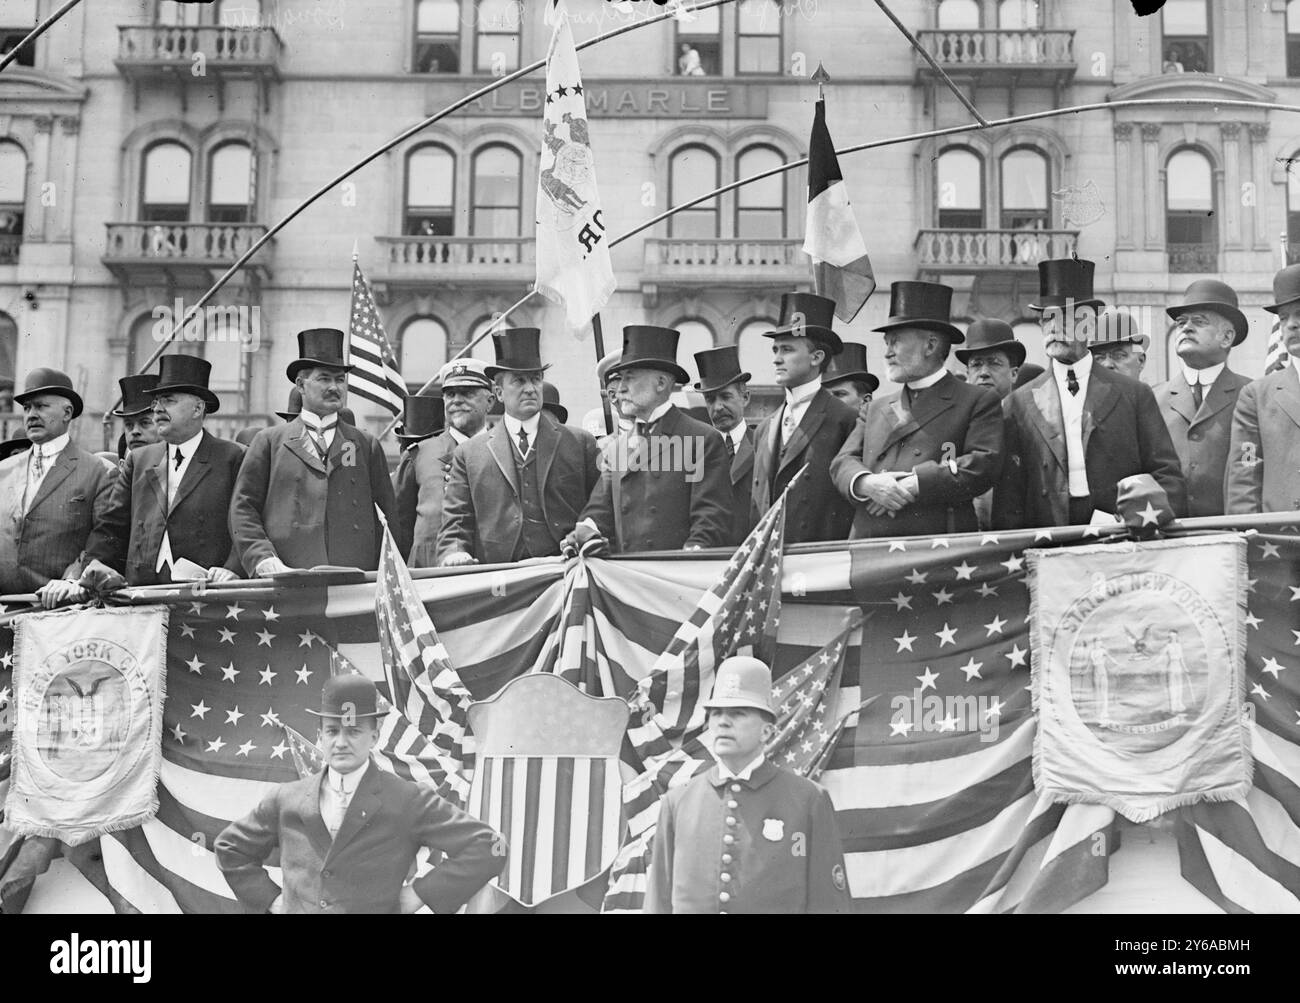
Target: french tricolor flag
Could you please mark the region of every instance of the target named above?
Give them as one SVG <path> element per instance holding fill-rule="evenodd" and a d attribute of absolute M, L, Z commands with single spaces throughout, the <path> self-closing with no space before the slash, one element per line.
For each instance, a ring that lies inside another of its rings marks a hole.
<path fill-rule="evenodd" d="M 835 315 L 840 321 L 849 322 L 855 317 L 876 287 L 864 240 L 852 210 L 843 178 L 825 120 L 825 101 L 817 100 L 809 147 L 809 202 L 804 250 L 813 260 L 816 294 L 835 300 Z"/>

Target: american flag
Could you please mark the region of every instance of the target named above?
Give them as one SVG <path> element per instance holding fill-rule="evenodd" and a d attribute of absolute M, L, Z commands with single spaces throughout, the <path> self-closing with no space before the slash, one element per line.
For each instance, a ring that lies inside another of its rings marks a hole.
<path fill-rule="evenodd" d="M 354 264 L 348 344 L 348 362 L 355 367 L 349 378 L 349 391 L 382 407 L 396 417 L 402 414 L 406 390 L 401 378 L 398 362 L 388 341 L 370 289 L 356 260 Z"/>
<path fill-rule="evenodd" d="M 1288 355 L 1282 336 L 1280 319 L 1275 318 L 1268 337 L 1263 375 L 1266 375 L 1284 367 L 1287 363 Z"/>

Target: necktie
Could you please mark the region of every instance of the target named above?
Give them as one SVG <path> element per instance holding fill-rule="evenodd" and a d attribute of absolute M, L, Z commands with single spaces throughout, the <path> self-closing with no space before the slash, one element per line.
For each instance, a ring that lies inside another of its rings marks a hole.
<path fill-rule="evenodd" d="M 724 440 L 729 459 L 734 459 L 736 451 L 734 441 L 729 434 L 724 436 Z"/>
<path fill-rule="evenodd" d="M 33 469 L 32 471 L 34 479 L 38 479 L 42 477 L 44 472 L 43 451 L 39 445 L 33 449 L 32 455 L 33 463 Z"/>
<path fill-rule="evenodd" d="M 179 471 L 184 459 L 181 449 L 177 446 L 175 454 L 175 461 L 174 470 Z"/>
<path fill-rule="evenodd" d="M 527 431 L 522 424 L 519 429 L 518 438 L 518 446 L 521 457 L 526 457 L 529 450 L 529 441 Z"/>
<path fill-rule="evenodd" d="M 1203 401 L 1203 386 L 1199 380 L 1192 385 L 1193 398 L 1195 407 L 1199 410 Z"/>
<path fill-rule="evenodd" d="M 1067 370 L 1067 380 L 1066 384 L 1068 392 L 1073 396 L 1078 394 L 1080 386 L 1073 368 Z"/>

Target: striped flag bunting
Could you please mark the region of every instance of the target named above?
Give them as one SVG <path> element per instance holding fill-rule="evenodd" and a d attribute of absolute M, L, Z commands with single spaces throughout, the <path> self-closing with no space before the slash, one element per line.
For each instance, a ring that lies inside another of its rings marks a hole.
<path fill-rule="evenodd" d="M 1107 884 L 1113 855 L 1125 853 L 1113 815 L 1099 806 L 1045 804 L 1033 789 L 1026 549 L 1096 541 L 1101 528 L 1072 528 L 853 542 L 789 547 L 777 569 L 783 600 L 771 664 L 780 683 L 845 628 L 845 611 L 860 610 L 862 624 L 847 637 L 837 690 L 822 727 L 878 697 L 843 723 L 818 779 L 834 799 L 856 910 L 863 912 L 1060 912 Z M 284 725 L 313 736 L 316 724 L 304 710 L 316 706 L 334 649 L 373 680 L 386 679 L 373 583 L 283 590 L 244 584 L 197 595 L 190 584 L 123 591 L 123 601 L 171 605 L 159 814 L 151 823 L 101 839 L 105 871 L 119 909 L 146 912 L 236 912 L 240 910 L 209 849 L 220 828 L 251 810 L 271 785 L 298 778 Z M 1248 535 L 1247 687 L 1253 714 L 1254 786 L 1243 803 L 1203 804 L 1171 812 L 1186 885 L 1225 911 L 1300 911 L 1300 532 L 1285 513 L 1257 517 Z M 451 665 L 473 700 L 485 698 L 554 650 L 577 561 L 462 572 L 410 571 L 409 600 L 424 608 Z M 666 698 L 658 661 L 696 611 L 731 566 L 731 556 L 705 552 L 640 559 L 586 560 L 586 595 L 579 606 L 617 690 Z M 708 753 L 688 727 L 664 745 L 658 771 L 642 778 L 647 801 L 627 812 L 628 826 L 653 824 L 658 796 L 709 763 Z M 649 724 L 690 722 L 693 699 L 677 699 L 671 714 L 642 698 Z M 12 635 L 0 627 L 0 691 L 10 686 Z M 638 876 L 626 865 L 609 892 L 635 903 Z M 701 623 L 699 666 L 722 647 Z M 712 682 L 680 656 L 671 665 L 678 678 Z M 1183 532 L 1230 528 L 1208 520 L 1187 520 Z M 645 730 L 639 735 L 651 751 L 658 743 Z"/>
<path fill-rule="evenodd" d="M 1268 337 L 1263 375 L 1266 375 L 1287 365 L 1288 354 L 1285 347 L 1281 332 L 1281 323 L 1280 318 L 1275 318 Z"/>
<path fill-rule="evenodd" d="M 395 355 L 387 339 L 372 293 L 358 262 L 354 260 L 354 264 L 347 350 L 347 360 L 353 367 L 348 384 L 348 392 L 377 404 L 395 417 L 402 415 L 406 390 Z"/>

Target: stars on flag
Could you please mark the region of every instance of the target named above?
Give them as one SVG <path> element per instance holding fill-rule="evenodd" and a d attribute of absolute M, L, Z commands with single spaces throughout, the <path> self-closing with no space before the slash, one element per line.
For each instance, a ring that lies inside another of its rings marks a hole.
<path fill-rule="evenodd" d="M 940 673 L 936 673 L 928 666 L 926 666 L 922 675 L 914 677 L 921 683 L 920 691 L 923 692 L 928 688 L 938 690 L 935 683 Z"/>
<path fill-rule="evenodd" d="M 896 653 L 901 652 L 905 649 L 910 652 L 913 651 L 912 645 L 917 638 L 909 634 L 906 629 L 902 636 L 893 638 L 898 646 Z"/>
<path fill-rule="evenodd" d="M 229 643 L 233 645 L 235 642 L 235 632 L 223 627 L 219 629 L 220 637 L 220 643 Z"/>
<path fill-rule="evenodd" d="M 221 668 L 222 676 L 222 681 L 230 682 L 234 682 L 240 671 L 234 668 L 233 662 L 232 662 Z"/>
<path fill-rule="evenodd" d="M 298 634 L 299 640 L 299 647 L 307 646 L 310 649 L 316 641 L 321 639 L 313 632 L 309 630 L 304 633 Z"/>
<path fill-rule="evenodd" d="M 1262 622 L 1262 620 L 1254 616 L 1252 611 L 1248 610 L 1245 619 L 1246 624 L 1250 628 L 1257 629 Z"/>
<path fill-rule="evenodd" d="M 936 601 L 937 605 L 941 606 L 948 603 L 951 603 L 953 596 L 946 588 L 942 588 L 932 594 Z"/>
<path fill-rule="evenodd" d="M 190 660 L 184 663 L 189 669 L 189 671 L 195 674 L 201 674 L 201 669 L 203 664 L 198 658 L 196 653 Z"/>
<path fill-rule="evenodd" d="M 986 637 L 991 636 L 995 633 L 1001 634 L 1008 621 L 995 615 L 994 619 L 989 623 L 983 625 L 987 632 Z"/>
<path fill-rule="evenodd" d="M 1262 544 L 1260 559 L 1279 558 L 1279 550 L 1276 544 L 1270 542 L 1266 542 Z"/>
<path fill-rule="evenodd" d="M 209 742 L 206 751 L 210 753 L 215 753 L 220 751 L 227 743 L 219 736 Z"/>
<path fill-rule="evenodd" d="M 983 662 L 977 662 L 972 655 L 967 662 L 958 668 L 966 675 L 966 681 L 969 682 L 976 678 L 982 679 L 981 670 L 983 666 Z"/>
<path fill-rule="evenodd" d="M 299 683 L 306 684 L 312 673 L 308 668 L 306 664 L 304 664 L 301 669 L 295 671 L 295 674 Z"/>
<path fill-rule="evenodd" d="M 905 608 L 911 610 L 912 597 L 907 596 L 900 591 L 891 601 L 896 605 L 897 612 Z M 1300 643 L 1299 639 L 1296 643 Z"/>
<path fill-rule="evenodd" d="M 182 638 L 194 638 L 195 635 L 193 626 L 187 623 L 182 623 L 180 627 Z"/>
<path fill-rule="evenodd" d="M 283 740 L 271 748 L 271 758 L 276 759 L 282 758 L 288 750 L 288 747 Z"/>
<path fill-rule="evenodd" d="M 1022 667 L 1028 668 L 1027 657 L 1029 653 L 1029 649 L 1021 649 L 1018 644 L 1015 644 L 1010 652 L 1004 654 L 1010 661 L 1009 668 Z"/>
<path fill-rule="evenodd" d="M 891 731 L 890 737 L 907 736 L 914 726 L 912 722 L 905 720 L 897 720 L 889 722 Z"/>
<path fill-rule="evenodd" d="M 239 709 L 237 705 L 231 710 L 226 712 L 226 723 L 231 724 L 238 725 L 239 719 L 245 716 Z"/>
<path fill-rule="evenodd" d="M 174 738 L 177 743 L 183 744 L 187 733 L 183 731 L 179 723 L 176 723 L 171 730 Z"/>
<path fill-rule="evenodd" d="M 906 552 L 906 543 L 901 539 L 895 539 L 890 541 L 888 553 L 892 553 L 896 551 L 901 552 Z"/>
<path fill-rule="evenodd" d="M 936 632 L 936 637 L 938 637 L 940 642 L 940 648 L 947 644 L 951 644 L 955 645 L 955 637 L 956 631 L 953 627 L 952 629 L 946 621 L 941 631 Z"/>
<path fill-rule="evenodd" d="M 269 623 L 277 621 L 280 617 L 280 614 L 276 612 L 274 606 L 268 606 L 263 614 L 265 621 Z"/>
<path fill-rule="evenodd" d="M 957 581 L 965 580 L 970 581 L 974 572 L 976 567 L 969 565 L 964 559 L 962 563 L 954 568 Z"/>
<path fill-rule="evenodd" d="M 260 716 L 263 727 L 283 727 L 282 723 L 273 708 L 268 707 L 268 710 Z"/>
<path fill-rule="evenodd" d="M 236 755 L 246 757 L 257 747 L 250 741 L 246 741 L 240 745 L 236 754 Z"/>
<path fill-rule="evenodd" d="M 232 605 L 227 605 L 227 611 L 225 615 L 226 619 L 238 620 L 239 615 L 245 611 L 243 607 L 237 603 Z"/>
<path fill-rule="evenodd" d="M 921 573 L 914 567 L 911 574 L 904 577 L 914 585 L 918 586 L 925 583 L 928 577 L 927 573 Z"/>
<path fill-rule="evenodd" d="M 192 712 L 191 717 L 196 717 L 205 721 L 205 715 L 212 709 L 206 705 L 202 698 L 199 703 L 192 706 Z"/>
<path fill-rule="evenodd" d="M 1013 556 L 1006 561 L 998 562 L 1007 569 L 1008 574 L 1016 574 L 1022 571 L 1024 562 L 1023 556 Z"/>
<path fill-rule="evenodd" d="M 1270 698 L 1270 694 L 1263 688 L 1261 684 L 1257 683 L 1252 686 L 1250 691 L 1252 695 L 1257 695 L 1266 701 Z"/>
<path fill-rule="evenodd" d="M 1270 674 L 1276 679 L 1280 672 L 1286 668 L 1274 658 L 1270 657 L 1264 660 L 1262 670 L 1263 673 Z"/>
<path fill-rule="evenodd" d="M 270 647 L 275 636 L 268 631 L 264 629 L 256 634 L 259 639 L 258 645 L 260 646 L 264 645 Z"/>
<path fill-rule="evenodd" d="M 985 582 L 977 591 L 982 598 L 996 597 L 999 594 L 997 588 L 992 586 Z"/>
<path fill-rule="evenodd" d="M 949 540 L 945 537 L 937 537 L 932 540 L 931 549 L 935 549 L 942 547 L 945 549 L 949 549 Z"/>
<path fill-rule="evenodd" d="M 278 673 L 272 670 L 269 663 L 266 668 L 259 673 L 259 685 L 271 685 L 273 680 Z"/>

